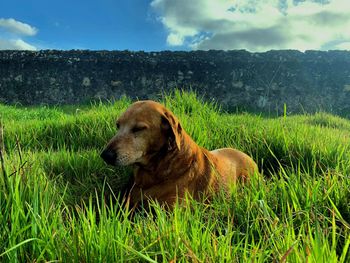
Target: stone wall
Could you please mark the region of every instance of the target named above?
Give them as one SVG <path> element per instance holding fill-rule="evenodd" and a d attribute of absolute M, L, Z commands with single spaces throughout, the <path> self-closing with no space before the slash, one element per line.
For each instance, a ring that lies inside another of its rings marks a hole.
<path fill-rule="evenodd" d="M 170 91 L 176 88 L 194 90 L 208 99 L 215 99 L 227 109 L 243 108 L 243 109 L 270 113 L 283 112 L 283 107 L 286 103 L 288 112 L 293 113 L 304 111 L 311 112 L 322 110 L 343 115 L 350 114 L 350 52 L 342 51 L 331 51 L 327 52 L 313 51 L 302 52 L 290 50 L 288 51 L 273 51 L 262 53 L 250 53 L 246 51 L 231 51 L 153 52 L 99 51 L 0 51 L 0 103 L 12 104 L 19 103 L 24 105 L 41 104 L 61 104 L 84 103 L 94 99 L 113 99 L 125 95 L 135 98 L 156 98 L 165 91 Z"/>

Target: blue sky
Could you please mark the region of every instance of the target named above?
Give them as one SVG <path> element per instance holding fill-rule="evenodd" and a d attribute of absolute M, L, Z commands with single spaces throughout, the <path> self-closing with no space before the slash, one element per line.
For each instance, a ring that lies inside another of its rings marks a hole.
<path fill-rule="evenodd" d="M 164 50 L 173 50 L 244 49 L 252 51 L 264 51 L 272 49 L 297 49 L 303 51 L 309 49 L 327 50 L 332 49 L 350 49 L 350 0 L 162 0 L 59 0 L 1 0 L 0 7 L 0 49 L 50 49 L 135 50 L 155 51 Z"/>
<path fill-rule="evenodd" d="M 151 1 L 139 0 L 73 0 L 69 1 L 65 0 L 2 0 L 0 6 L 0 18 L 8 19 L 12 18 L 17 21 L 27 24 L 37 29 L 37 34 L 34 36 L 25 35 L 20 38 L 39 49 L 43 48 L 68 49 L 95 49 L 122 50 L 126 49 L 135 50 L 161 50 L 166 48 L 166 32 L 161 23 L 157 22 L 155 15 L 150 6 Z M 10 38 L 10 34 L 7 32 L 5 37 Z M 14 38 L 19 36 L 12 34 Z M 3 37 L 6 32 L 2 32 Z"/>

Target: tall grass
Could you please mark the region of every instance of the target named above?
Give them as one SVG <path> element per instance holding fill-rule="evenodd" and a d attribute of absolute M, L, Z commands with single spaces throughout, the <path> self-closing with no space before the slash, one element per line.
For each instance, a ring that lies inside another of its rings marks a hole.
<path fill-rule="evenodd" d="M 273 261 L 290 262 L 350 262 L 350 153 L 349 149 L 350 121 L 324 113 L 319 114 L 268 118 L 246 113 L 230 114 L 222 112 L 217 105 L 204 102 L 193 93 L 176 92 L 163 98 L 163 103 L 179 117 L 184 128 L 200 145 L 210 149 L 227 146 L 238 148 L 254 157 L 261 170 L 261 176 L 253 178 L 250 184 L 233 186 L 229 195 L 220 192 L 209 204 L 189 199 L 191 206 L 176 205 L 174 211 L 166 212 L 154 202 L 154 214 L 141 211 L 131 217 L 131 212 L 119 206 L 118 191 L 130 177 L 130 170 L 126 168 L 112 168 L 105 165 L 99 156 L 99 152 L 115 131 L 114 120 L 131 102 L 127 99 L 108 104 L 94 104 L 89 107 L 37 108 L 26 109 L 20 107 L 0 106 L 0 112 L 4 130 L 2 149 L 4 160 L 0 178 L 0 262 L 55 261 L 64 262 L 121 262 L 126 261 L 141 262 L 269 262 Z"/>

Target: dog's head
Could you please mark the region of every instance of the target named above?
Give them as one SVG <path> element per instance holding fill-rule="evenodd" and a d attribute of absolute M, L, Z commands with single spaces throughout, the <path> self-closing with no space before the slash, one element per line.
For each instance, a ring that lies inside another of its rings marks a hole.
<path fill-rule="evenodd" d="M 160 104 L 153 101 L 140 101 L 131 105 L 119 118 L 116 123 L 117 129 L 117 133 L 109 142 L 101 155 L 105 162 L 112 165 L 128 165 L 137 163 L 145 165 L 149 162 L 151 156 L 161 151 L 180 150 L 181 146 L 181 137 L 182 129 L 178 120 L 173 113 Z"/>

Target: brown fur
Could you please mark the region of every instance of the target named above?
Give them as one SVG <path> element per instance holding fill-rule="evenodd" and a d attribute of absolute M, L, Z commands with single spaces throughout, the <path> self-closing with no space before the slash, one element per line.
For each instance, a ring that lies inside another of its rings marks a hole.
<path fill-rule="evenodd" d="M 129 194 L 131 204 L 135 205 L 142 201 L 152 199 L 171 207 L 177 198 L 182 199 L 188 193 L 197 199 L 203 194 L 210 195 L 212 191 L 218 191 L 221 186 L 227 186 L 236 182 L 237 178 L 248 179 L 249 175 L 257 171 L 257 165 L 249 156 L 242 152 L 231 148 L 226 148 L 209 151 L 197 145 L 182 128 L 180 123 L 173 113 L 160 104 L 153 101 L 142 101 L 132 104 L 122 116 L 117 120 L 118 132 L 110 141 L 101 156 L 110 164 L 125 165 L 134 165 L 134 184 Z"/>

